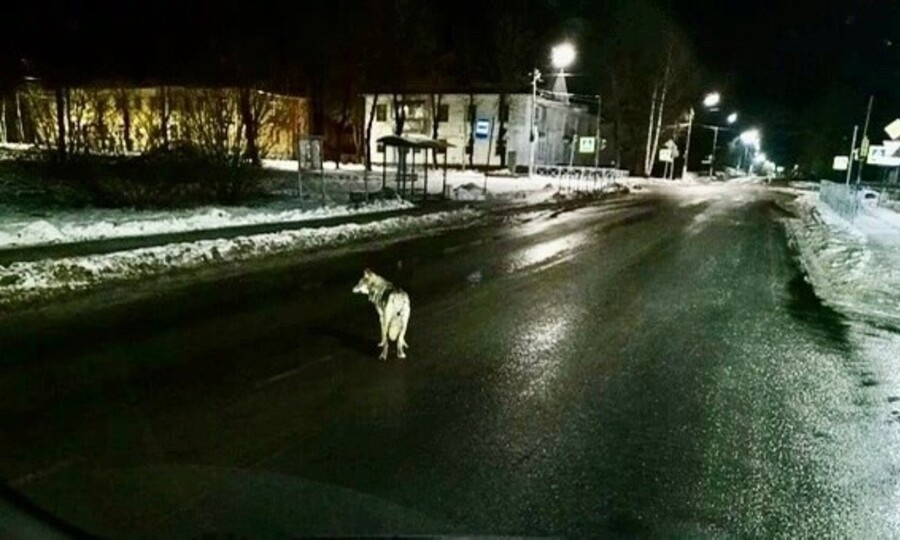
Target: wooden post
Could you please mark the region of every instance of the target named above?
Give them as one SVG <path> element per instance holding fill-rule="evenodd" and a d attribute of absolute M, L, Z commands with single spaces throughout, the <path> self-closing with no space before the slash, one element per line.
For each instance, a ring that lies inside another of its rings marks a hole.
<path fill-rule="evenodd" d="M 442 200 L 446 199 L 447 175 L 447 160 L 448 148 L 444 148 L 443 178 L 442 191 Z"/>
<path fill-rule="evenodd" d="M 424 171 L 423 194 L 423 201 L 427 201 L 428 195 L 428 152 L 425 148 L 425 157 L 423 169 Z"/>

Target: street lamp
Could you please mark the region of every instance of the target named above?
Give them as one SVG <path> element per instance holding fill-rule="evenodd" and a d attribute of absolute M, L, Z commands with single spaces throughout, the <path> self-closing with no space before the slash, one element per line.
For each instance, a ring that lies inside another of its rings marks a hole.
<path fill-rule="evenodd" d="M 536 143 L 538 137 L 536 119 L 536 113 L 537 85 L 541 78 L 541 73 L 538 69 L 534 69 L 532 76 L 532 100 L 531 123 L 530 149 L 529 170 L 529 177 L 534 177 L 534 172 Z M 560 74 L 575 61 L 577 55 L 575 47 L 570 42 L 564 42 L 551 48 L 551 62 L 552 66 L 560 71 Z"/>
<path fill-rule="evenodd" d="M 695 111 L 692 106 L 689 113 L 688 130 L 685 151 L 685 155 L 681 177 L 684 178 L 687 172 L 688 168 L 692 128 L 695 115 Z M 711 92 L 706 94 L 703 100 L 703 105 L 708 109 L 713 109 L 719 104 L 721 97 L 718 92 Z"/>
<path fill-rule="evenodd" d="M 740 138 L 741 143 L 745 146 L 758 148 L 760 143 L 761 138 L 759 130 L 754 128 L 745 131 L 741 133 Z"/>
<path fill-rule="evenodd" d="M 576 51 L 573 45 L 569 42 L 565 42 L 555 46 L 551 50 L 551 62 L 554 67 L 560 70 L 563 70 L 571 65 L 574 61 L 576 57 Z"/>
<path fill-rule="evenodd" d="M 716 156 L 718 135 L 721 127 L 717 125 L 713 125 L 712 128 L 714 132 L 714 137 L 712 149 L 710 156 L 710 163 L 709 176 L 712 178 L 714 174 L 715 154 Z M 737 112 L 731 112 L 726 119 L 727 123 L 730 125 L 734 124 L 738 118 Z"/>
<path fill-rule="evenodd" d="M 744 151 L 741 155 L 741 163 L 739 163 L 739 168 L 742 167 L 744 159 L 750 148 L 757 150 L 759 149 L 761 141 L 761 136 L 759 130 L 754 128 L 742 132 L 739 138 L 740 141 L 744 147 Z M 748 173 L 749 175 L 751 165 L 748 161 Z"/>

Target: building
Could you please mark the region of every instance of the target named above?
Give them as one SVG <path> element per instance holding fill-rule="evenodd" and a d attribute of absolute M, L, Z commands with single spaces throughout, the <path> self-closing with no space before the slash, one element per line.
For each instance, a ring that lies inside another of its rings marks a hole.
<path fill-rule="evenodd" d="M 253 89 L 180 87 L 161 86 L 157 87 L 96 87 L 66 88 L 62 95 L 67 144 L 71 151 L 104 154 L 120 154 L 141 153 L 151 149 L 186 142 L 210 150 L 234 153 L 241 152 L 245 144 L 245 117 L 257 123 L 257 141 L 262 157 L 291 158 L 295 156 L 299 138 L 308 134 L 308 104 L 305 98 L 281 95 Z M 15 107 L 3 106 L 5 135 L 10 139 L 49 148 L 56 147 L 59 120 L 56 91 L 32 84 L 17 88 L 14 98 Z M 248 106 L 242 113 L 243 103 Z"/>
<path fill-rule="evenodd" d="M 385 157 L 376 141 L 384 135 L 423 135 L 446 141 L 452 145 L 447 154 L 447 164 L 463 167 L 525 169 L 529 166 L 532 96 L 531 92 L 501 93 L 385 93 L 365 95 L 365 122 L 372 121 L 371 135 L 368 141 L 373 162 L 397 163 L 397 156 L 391 151 Z M 597 128 L 596 110 L 589 106 L 539 96 L 536 103 L 535 116 L 538 138 L 535 150 L 535 164 L 561 164 L 594 165 L 594 154 L 572 153 L 572 136 L 594 136 Z"/>

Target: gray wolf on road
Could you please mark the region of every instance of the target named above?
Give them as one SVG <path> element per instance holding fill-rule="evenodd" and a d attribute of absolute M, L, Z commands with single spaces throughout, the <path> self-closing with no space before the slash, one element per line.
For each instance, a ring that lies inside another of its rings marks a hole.
<path fill-rule="evenodd" d="M 379 316 L 381 335 L 381 340 L 378 346 L 382 349 L 378 359 L 387 360 L 389 348 L 389 340 L 397 343 L 397 357 L 401 359 L 406 357 L 405 351 L 408 347 L 405 339 L 411 308 L 409 295 L 369 269 L 365 269 L 362 277 L 351 292 L 366 295 L 375 307 Z"/>

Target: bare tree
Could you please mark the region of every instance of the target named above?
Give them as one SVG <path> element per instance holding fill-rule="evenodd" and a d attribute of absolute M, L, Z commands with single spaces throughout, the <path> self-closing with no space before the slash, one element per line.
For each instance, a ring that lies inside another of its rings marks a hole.
<path fill-rule="evenodd" d="M 132 99 L 128 90 L 120 88 L 116 90 L 114 99 L 116 108 L 117 108 L 122 121 L 122 133 L 124 148 L 126 152 L 131 152 L 135 149 L 132 134 Z"/>
<path fill-rule="evenodd" d="M 371 143 L 372 129 L 376 114 L 376 111 L 378 106 L 379 94 L 375 93 L 373 97 L 371 109 L 369 111 L 365 134 L 365 167 L 366 171 L 371 171 L 372 166 Z"/>
<path fill-rule="evenodd" d="M 57 86 L 54 90 L 56 109 L 56 117 L 57 127 L 56 140 L 57 158 L 61 161 L 65 161 L 67 157 L 67 148 L 66 127 L 67 123 L 66 91 L 62 86 Z"/>

